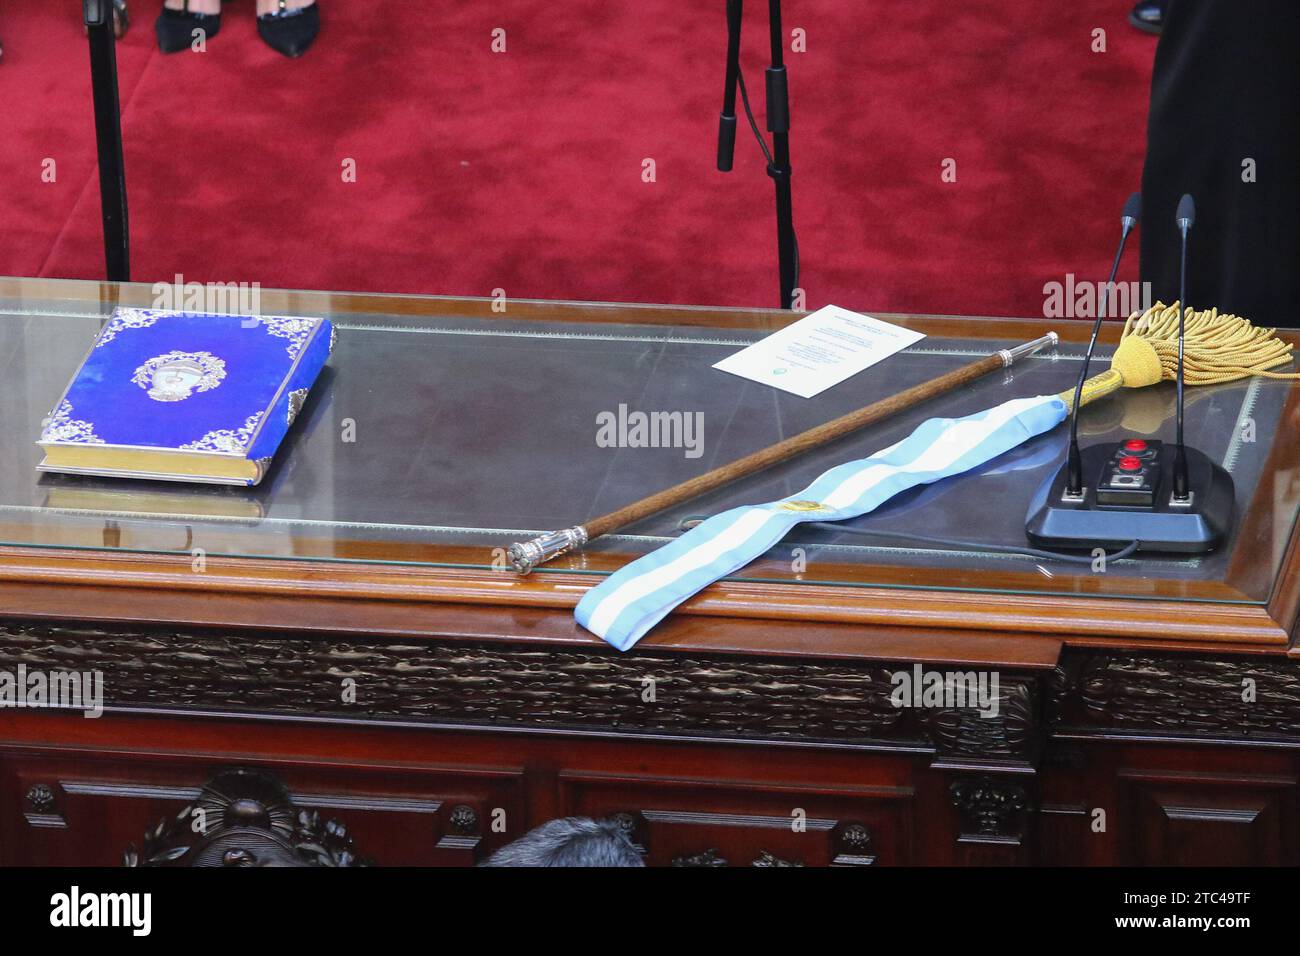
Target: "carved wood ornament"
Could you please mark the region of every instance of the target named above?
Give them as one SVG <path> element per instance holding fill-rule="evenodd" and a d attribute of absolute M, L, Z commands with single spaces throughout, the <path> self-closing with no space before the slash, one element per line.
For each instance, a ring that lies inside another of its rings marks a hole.
<path fill-rule="evenodd" d="M 244 769 L 234 769 L 217 774 L 203 787 L 199 797 L 172 818 L 162 820 L 144 835 L 141 851 L 133 845 L 125 851 L 125 866 L 257 867 L 264 866 L 307 866 L 348 867 L 369 865 L 356 856 L 345 827 L 332 820 L 323 820 L 316 811 L 296 807 L 284 786 L 271 775 Z"/>

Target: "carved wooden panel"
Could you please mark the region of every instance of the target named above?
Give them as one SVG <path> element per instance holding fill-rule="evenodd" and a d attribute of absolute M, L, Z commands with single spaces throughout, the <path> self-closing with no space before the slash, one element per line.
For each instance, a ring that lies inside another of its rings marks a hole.
<path fill-rule="evenodd" d="M 731 782 L 671 780 L 652 781 L 566 774 L 561 779 L 566 813 L 617 819 L 652 866 L 705 867 L 863 866 L 913 863 L 913 793 L 906 788 L 863 788 L 861 794 L 787 790 L 781 793 Z"/>
<path fill-rule="evenodd" d="M 941 755 L 957 758 L 1025 759 L 1037 730 L 1038 677 L 1002 673 L 998 715 L 988 719 L 970 709 L 898 708 L 891 701 L 891 674 L 904 665 L 830 661 L 691 657 L 489 644 L 405 642 L 375 639 L 287 638 L 245 633 L 106 630 L 88 625 L 0 624 L 0 668 L 103 670 L 108 706 L 333 716 L 359 720 L 399 719 L 446 725 L 550 727 L 616 733 L 646 733 L 933 746 Z"/>
<path fill-rule="evenodd" d="M 322 817 L 318 811 L 297 807 L 287 789 L 272 773 L 236 767 L 218 772 L 204 784 L 198 796 L 170 818 L 164 818 L 144 833 L 139 846 L 131 843 L 123 855 L 127 867 L 203 867 L 207 868 L 306 867 L 346 868 L 370 865 L 356 850 L 345 823 Z"/>
<path fill-rule="evenodd" d="M 74 865 L 121 866 L 126 847 L 135 845 L 139 861 L 182 845 L 181 834 L 170 832 L 167 825 L 183 808 L 199 800 L 204 783 L 233 766 L 209 760 L 159 761 L 146 758 L 128 762 L 94 756 L 6 756 L 0 764 L 0 865 Z M 285 783 L 295 818 L 284 837 L 292 845 L 294 830 L 315 827 L 324 835 L 330 820 L 346 829 L 346 842 L 361 848 L 355 851 L 377 865 L 472 865 L 484 855 L 526 829 L 521 775 L 517 772 L 480 770 L 470 774 L 407 769 L 399 773 L 356 767 L 345 770 L 300 767 L 278 768 L 264 763 L 252 769 Z M 505 820 L 514 830 L 494 834 L 492 820 Z M 306 822 L 296 820 L 298 810 L 309 815 Z"/>
<path fill-rule="evenodd" d="M 966 865 L 989 866 L 1017 865 L 1028 862 L 1025 845 L 1028 817 L 1032 809 L 1030 794 L 1025 784 L 1015 779 L 982 774 L 962 777 L 950 783 L 949 793 L 959 818 L 958 861 Z"/>
<path fill-rule="evenodd" d="M 1297 790 L 1294 780 L 1243 776 L 1231 778 L 1207 774 L 1127 771 L 1121 775 L 1120 806 L 1112 825 L 1119 828 L 1118 841 L 1122 865 L 1201 866 L 1244 866 L 1277 865 L 1295 859 L 1295 813 Z"/>
<path fill-rule="evenodd" d="M 924 718 L 940 758 L 996 759 L 1028 758 L 1042 741 L 1037 736 L 1039 729 L 1039 685 L 1037 680 L 1002 676 L 996 698 L 997 712 L 986 714 L 971 708 L 937 708 L 924 710 Z"/>
<path fill-rule="evenodd" d="M 1069 651 L 1050 683 L 1048 707 L 1051 724 L 1058 728 L 1103 728 L 1125 732 L 1227 737 L 1238 741 L 1300 738 L 1300 664 L 1283 657 L 1232 657 L 1214 658 L 1186 655 L 1127 654 Z"/>

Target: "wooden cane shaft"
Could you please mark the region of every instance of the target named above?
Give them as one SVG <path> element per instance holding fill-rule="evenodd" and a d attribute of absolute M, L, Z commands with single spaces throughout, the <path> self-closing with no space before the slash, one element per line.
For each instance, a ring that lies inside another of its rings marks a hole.
<path fill-rule="evenodd" d="M 1002 357 L 995 353 L 938 377 L 805 431 L 720 467 L 666 489 L 585 523 L 588 540 L 610 533 L 653 514 L 821 446 L 968 383 L 1004 366 Z"/>

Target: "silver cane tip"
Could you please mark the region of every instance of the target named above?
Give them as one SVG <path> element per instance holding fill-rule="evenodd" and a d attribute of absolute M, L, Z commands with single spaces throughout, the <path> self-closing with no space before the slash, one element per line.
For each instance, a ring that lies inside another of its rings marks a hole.
<path fill-rule="evenodd" d="M 507 557 L 514 571 L 520 574 L 527 574 L 536 566 L 537 560 L 540 556 L 540 550 L 533 542 L 513 543 L 507 550 Z"/>
<path fill-rule="evenodd" d="M 586 528 L 578 527 L 549 532 L 526 542 L 514 543 L 507 550 L 507 557 L 515 571 L 521 574 L 527 574 L 535 567 L 569 550 L 579 547 L 587 541 Z"/>

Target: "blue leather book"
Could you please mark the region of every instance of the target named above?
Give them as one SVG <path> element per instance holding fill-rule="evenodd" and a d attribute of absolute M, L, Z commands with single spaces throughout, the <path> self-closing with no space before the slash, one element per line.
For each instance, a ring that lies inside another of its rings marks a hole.
<path fill-rule="evenodd" d="M 163 310 L 119 308 L 100 332 L 84 362 L 51 413 L 37 443 L 46 451 L 38 470 L 70 473 L 244 485 L 258 484 L 332 350 L 334 329 L 326 318 L 210 315 Z"/>

